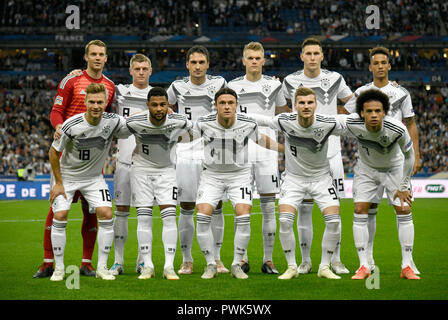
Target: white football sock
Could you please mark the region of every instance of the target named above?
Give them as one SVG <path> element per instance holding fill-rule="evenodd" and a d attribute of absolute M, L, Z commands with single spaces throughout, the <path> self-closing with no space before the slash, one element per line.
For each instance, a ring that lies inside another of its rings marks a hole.
<path fill-rule="evenodd" d="M 180 207 L 179 224 L 179 241 L 183 256 L 183 262 L 188 262 L 186 261 L 192 262 L 193 260 L 191 252 L 194 234 L 195 232 L 194 218 L 193 213 L 194 215 L 194 210 L 186 210 Z"/>
<path fill-rule="evenodd" d="M 165 251 L 165 263 L 164 268 L 173 267 L 174 260 L 175 256 L 177 241 L 177 235 L 176 212 L 176 207 L 171 207 L 164 209 L 160 212 L 162 219 L 163 224 L 162 235 L 162 239 Z"/>
<path fill-rule="evenodd" d="M 129 212 L 119 211 L 115 211 L 115 216 L 113 228 L 114 228 L 114 241 L 115 263 L 123 265 L 124 263 L 124 249 L 125 245 L 128 235 L 128 222 Z"/>
<path fill-rule="evenodd" d="M 373 259 L 373 249 L 374 239 L 376 231 L 376 216 L 378 208 L 369 208 L 368 213 L 368 230 L 369 234 L 367 250 L 368 256 L 369 257 Z"/>
<path fill-rule="evenodd" d="M 263 245 L 264 253 L 263 262 L 270 260 L 272 261 L 272 258 L 275 240 L 276 231 L 277 225 L 276 226 L 275 205 L 275 196 L 260 196 L 260 205 L 263 216 L 262 229 L 263 241 Z"/>
<path fill-rule="evenodd" d="M 414 226 L 413 222 L 412 213 L 407 214 L 403 214 L 397 215 L 398 229 L 399 240 L 401 245 L 402 253 L 402 269 L 408 266 L 411 266 L 413 245 L 414 239 Z"/>
<path fill-rule="evenodd" d="M 98 231 L 98 235 L 97 239 L 98 245 L 98 261 L 97 268 L 107 267 L 107 262 L 109 253 L 112 247 L 114 237 L 113 218 L 109 220 L 99 220 L 98 223 L 99 226 Z"/>
<path fill-rule="evenodd" d="M 311 259 L 310 254 L 313 237 L 312 212 L 313 202 L 304 202 L 299 206 L 298 213 L 297 224 L 299 241 L 301 252 L 302 262 L 307 262 L 311 263 Z"/>
<path fill-rule="evenodd" d="M 137 210 L 137 223 L 138 221 L 137 230 L 137 234 L 138 244 L 143 261 L 145 267 L 150 267 L 154 268 L 152 257 L 152 244 L 153 240 L 152 223 L 152 219 L 153 209 L 146 207 L 138 207 Z"/>
<path fill-rule="evenodd" d="M 221 260 L 220 257 L 220 251 L 222 246 L 224 234 L 224 230 L 225 222 L 222 208 L 219 208 L 214 210 L 212 217 L 211 225 L 214 242 L 214 250 L 215 260 Z"/>
<path fill-rule="evenodd" d="M 197 239 L 201 250 L 206 260 L 207 265 L 212 264 L 216 264 L 214 257 L 214 253 L 213 236 L 211 229 L 211 221 L 212 217 L 208 215 L 198 212 L 196 218 L 197 216 Z"/>
<path fill-rule="evenodd" d="M 243 214 L 245 215 L 236 216 L 235 221 L 236 229 L 234 241 L 234 258 L 232 264 L 233 265 L 237 264 L 241 264 L 241 262 L 247 250 L 250 238 L 250 231 L 251 233 L 250 224 L 250 214 Z"/>
<path fill-rule="evenodd" d="M 329 266 L 331 260 L 338 243 L 340 240 L 340 233 L 341 227 L 340 229 L 341 220 L 339 214 L 328 214 L 324 216 L 325 224 L 325 228 L 322 240 L 322 249 L 321 266 Z"/>
<path fill-rule="evenodd" d="M 294 232 L 293 228 L 295 216 L 293 213 L 285 212 L 279 212 L 279 225 L 280 223 L 279 232 L 279 237 L 286 259 L 288 265 L 298 266 L 297 265 L 295 254 L 296 241 Z"/>
<path fill-rule="evenodd" d="M 66 243 L 66 229 L 67 221 L 63 221 L 57 220 L 53 218 L 51 233 L 51 238 L 54 256 L 55 269 L 60 269 L 65 270 L 64 261 L 64 254 Z"/>
<path fill-rule="evenodd" d="M 368 235 L 367 219 L 368 220 L 367 214 L 356 214 L 355 212 L 353 220 L 353 235 L 355 244 L 358 254 L 360 261 L 360 266 L 364 265 L 364 266 L 368 267 L 367 251 Z"/>

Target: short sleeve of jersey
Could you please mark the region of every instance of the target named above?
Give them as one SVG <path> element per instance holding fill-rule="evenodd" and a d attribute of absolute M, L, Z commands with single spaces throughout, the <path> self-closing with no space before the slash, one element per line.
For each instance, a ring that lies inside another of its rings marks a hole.
<path fill-rule="evenodd" d="M 65 148 L 67 144 L 67 143 L 70 139 L 68 135 L 64 132 L 62 130 L 60 139 L 56 140 L 53 141 L 52 146 L 57 152 L 62 152 Z"/>
<path fill-rule="evenodd" d="M 126 119 L 123 117 L 119 115 L 118 114 L 119 119 L 119 123 L 116 130 L 115 135 L 116 136 L 120 139 L 126 138 L 130 136 L 132 134 L 126 124 Z"/>
<path fill-rule="evenodd" d="M 347 135 L 349 131 L 348 131 L 346 123 L 346 118 L 347 120 L 348 115 L 342 114 L 332 116 L 335 118 L 336 122 L 336 126 L 333 132 L 334 135 Z"/>
<path fill-rule="evenodd" d="M 279 123 L 280 120 L 279 119 L 281 115 L 281 113 L 270 120 L 269 125 L 270 128 L 275 130 L 282 131 L 283 131 L 282 128 Z"/>
<path fill-rule="evenodd" d="M 354 113 L 356 110 L 356 100 L 360 93 L 358 88 L 355 92 L 354 96 L 348 101 L 347 102 L 344 106 L 346 110 L 350 113 Z"/>
<path fill-rule="evenodd" d="M 338 90 L 337 96 L 339 99 L 344 98 L 346 98 L 352 94 L 352 92 L 351 90 L 346 83 L 344 78 L 343 78 L 341 74 L 341 81 Z"/>
<path fill-rule="evenodd" d="M 407 130 L 407 128 L 404 133 L 398 142 L 403 153 L 407 153 L 412 147 L 412 140 Z"/>
<path fill-rule="evenodd" d="M 286 105 L 287 103 L 285 96 L 283 92 L 283 86 L 282 84 L 282 88 L 278 91 L 275 102 L 277 104 L 274 106 L 279 107 Z"/>
<path fill-rule="evenodd" d="M 403 101 L 402 110 L 403 114 L 403 118 L 410 118 L 415 116 L 415 114 L 413 110 L 412 101 L 409 93 L 407 93 L 406 96 L 405 100 Z"/>
<path fill-rule="evenodd" d="M 168 99 L 168 103 L 171 105 L 173 105 L 177 103 L 177 99 L 175 94 L 174 91 L 173 87 L 174 85 L 174 81 L 169 87 L 167 90 Z"/>

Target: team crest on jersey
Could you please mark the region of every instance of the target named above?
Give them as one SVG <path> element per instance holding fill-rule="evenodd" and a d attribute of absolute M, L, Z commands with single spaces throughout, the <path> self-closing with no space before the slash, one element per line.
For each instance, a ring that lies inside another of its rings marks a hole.
<path fill-rule="evenodd" d="M 383 146 L 388 146 L 390 142 L 389 137 L 387 136 L 381 136 L 379 139 L 380 144 Z"/>
<path fill-rule="evenodd" d="M 313 132 L 314 138 L 317 141 L 323 140 L 322 139 L 324 135 L 324 130 L 322 129 L 315 129 Z"/>
<path fill-rule="evenodd" d="M 395 94 L 392 90 L 391 92 L 387 92 L 387 96 L 388 96 L 390 101 L 394 101 L 396 96 L 395 95 Z"/>
<path fill-rule="evenodd" d="M 327 90 L 330 86 L 330 80 L 326 78 L 325 78 L 321 80 L 321 88 Z"/>
<path fill-rule="evenodd" d="M 209 96 L 214 96 L 216 92 L 216 89 L 214 85 L 212 85 L 208 87 L 207 90 Z"/>
<path fill-rule="evenodd" d="M 245 130 L 243 129 L 235 129 L 234 132 L 235 133 L 234 140 L 238 143 L 243 143 L 245 136 Z"/>
<path fill-rule="evenodd" d="M 265 95 L 269 95 L 271 91 L 271 86 L 268 84 L 264 84 L 262 87 L 262 91 Z"/>
<path fill-rule="evenodd" d="M 107 125 L 106 126 L 102 128 L 102 135 L 106 137 L 108 137 L 110 134 L 110 127 L 111 126 Z"/>

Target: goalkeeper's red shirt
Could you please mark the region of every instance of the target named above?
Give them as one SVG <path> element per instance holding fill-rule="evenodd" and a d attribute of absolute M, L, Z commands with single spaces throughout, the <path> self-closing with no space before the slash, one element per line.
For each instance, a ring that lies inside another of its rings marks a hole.
<path fill-rule="evenodd" d="M 56 96 L 53 103 L 53 107 L 50 114 L 50 119 L 51 123 L 54 128 L 59 124 L 61 124 L 70 117 L 80 113 L 86 112 L 85 99 L 85 90 L 88 85 L 92 83 L 101 83 L 105 85 L 107 93 L 107 106 L 106 110 L 110 110 L 115 94 L 115 86 L 114 82 L 103 75 L 98 79 L 94 79 L 89 76 L 85 69 L 81 75 L 68 75 L 59 83 Z"/>

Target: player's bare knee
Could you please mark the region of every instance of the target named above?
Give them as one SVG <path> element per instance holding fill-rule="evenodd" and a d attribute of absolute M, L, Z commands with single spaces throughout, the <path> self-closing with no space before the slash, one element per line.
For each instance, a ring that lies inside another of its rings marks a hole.
<path fill-rule="evenodd" d="M 362 202 L 358 202 L 360 203 L 355 203 L 355 207 L 354 210 L 356 214 L 368 214 L 368 211 L 370 207 L 370 203 Z"/>
<path fill-rule="evenodd" d="M 195 209 L 195 205 L 197 205 L 193 202 L 181 202 L 180 205 L 181 208 L 185 210 L 193 210 Z"/>
<path fill-rule="evenodd" d="M 116 206 L 116 211 L 125 212 L 129 212 L 130 210 L 130 206 Z"/>
<path fill-rule="evenodd" d="M 378 206 L 378 204 L 376 203 L 371 203 L 370 205 L 370 209 L 376 209 Z"/>
<path fill-rule="evenodd" d="M 65 221 L 67 220 L 68 212 L 69 211 L 56 211 L 58 212 L 54 212 L 54 219 L 60 221 Z"/>
<path fill-rule="evenodd" d="M 338 214 L 340 214 L 340 210 L 339 206 L 332 206 L 325 208 L 322 213 L 323 215 L 334 214 L 340 215 Z"/>
<path fill-rule="evenodd" d="M 197 205 L 197 212 L 200 213 L 211 216 L 213 214 L 214 208 L 212 205 L 206 203 L 202 203 Z M 193 208 L 194 210 L 194 207 Z"/>
<path fill-rule="evenodd" d="M 112 208 L 110 207 L 97 207 L 96 210 L 97 215 L 99 220 L 108 220 L 112 219 Z"/>
<path fill-rule="evenodd" d="M 235 205 L 235 214 L 236 216 L 249 215 L 251 210 L 251 205 L 239 203 Z"/>
<path fill-rule="evenodd" d="M 404 206 L 403 209 L 401 207 L 397 206 L 393 207 L 395 208 L 395 213 L 398 215 L 403 215 L 411 213 L 411 208 L 408 206 Z"/>

